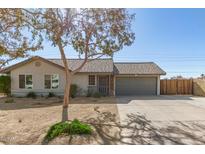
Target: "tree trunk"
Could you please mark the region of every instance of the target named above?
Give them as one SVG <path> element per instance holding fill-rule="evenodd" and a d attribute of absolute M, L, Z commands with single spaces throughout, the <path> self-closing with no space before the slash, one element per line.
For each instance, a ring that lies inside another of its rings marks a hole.
<path fill-rule="evenodd" d="M 64 51 L 63 47 L 60 41 L 59 40 L 58 45 L 60 52 L 62 60 L 64 65 L 65 71 L 66 85 L 65 83 L 64 96 L 63 104 L 62 115 L 62 122 L 67 121 L 68 121 L 68 107 L 69 103 L 70 87 L 72 79 L 72 75 L 69 69 L 68 64 Z"/>
<path fill-rule="evenodd" d="M 66 81 L 64 93 L 63 109 L 62 112 L 62 122 L 67 121 L 68 121 L 68 107 L 70 100 L 70 96 L 69 98 L 70 94 L 70 90 L 71 80 L 71 75 L 69 74 L 67 75 L 66 76 Z"/>

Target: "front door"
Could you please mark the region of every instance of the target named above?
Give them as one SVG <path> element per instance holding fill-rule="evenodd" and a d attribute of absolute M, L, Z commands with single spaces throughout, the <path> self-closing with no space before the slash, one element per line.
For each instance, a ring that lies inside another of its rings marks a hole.
<path fill-rule="evenodd" d="M 104 95 L 108 95 L 109 93 L 109 76 L 98 76 L 98 89 L 99 93 L 103 94 Z"/>

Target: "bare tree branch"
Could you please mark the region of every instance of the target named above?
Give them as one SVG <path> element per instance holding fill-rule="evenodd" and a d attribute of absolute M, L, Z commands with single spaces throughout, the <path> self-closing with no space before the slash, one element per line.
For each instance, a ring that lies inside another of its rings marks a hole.
<path fill-rule="evenodd" d="M 85 52 L 85 56 L 84 60 L 79 67 L 72 71 L 71 74 L 73 75 L 80 71 L 86 63 L 88 59 L 87 52 Z"/>

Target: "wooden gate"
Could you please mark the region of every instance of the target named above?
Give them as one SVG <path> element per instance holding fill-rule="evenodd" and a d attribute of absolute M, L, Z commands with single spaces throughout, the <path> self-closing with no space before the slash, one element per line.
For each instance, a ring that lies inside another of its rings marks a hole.
<path fill-rule="evenodd" d="M 160 94 L 165 95 L 192 95 L 193 93 L 193 80 L 191 79 L 168 79 L 170 80 L 164 79 L 166 80 L 161 80 L 160 83 Z"/>

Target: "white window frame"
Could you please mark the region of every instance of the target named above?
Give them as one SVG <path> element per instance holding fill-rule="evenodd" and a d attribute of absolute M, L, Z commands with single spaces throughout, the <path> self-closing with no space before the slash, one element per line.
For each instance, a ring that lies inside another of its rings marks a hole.
<path fill-rule="evenodd" d="M 60 82 L 60 78 L 59 74 L 45 74 L 44 77 L 44 89 L 59 89 Z M 53 82 L 52 77 L 55 75 L 59 76 L 58 77 L 58 87 L 57 88 L 53 88 L 52 86 Z M 50 84 L 51 82 L 50 88 L 46 88 L 45 85 L 45 76 L 48 75 L 50 76 Z"/>
<path fill-rule="evenodd" d="M 33 89 L 33 75 L 31 74 L 19 74 L 19 76 L 20 78 L 20 75 L 24 75 L 24 77 L 25 83 L 23 84 L 25 84 L 24 87 L 25 88 L 20 88 L 20 81 L 19 84 L 19 89 Z M 27 85 L 26 82 L 27 84 L 26 78 L 27 76 L 31 76 L 32 78 L 32 85 Z M 30 87 L 32 88 L 29 88 Z"/>
<path fill-rule="evenodd" d="M 91 75 L 88 75 L 88 86 L 96 86 L 96 80 L 96 75 L 89 74 Z M 95 77 L 94 80 L 95 78 L 95 84 L 94 85 L 90 85 L 89 82 L 89 76 L 93 76 Z"/>

